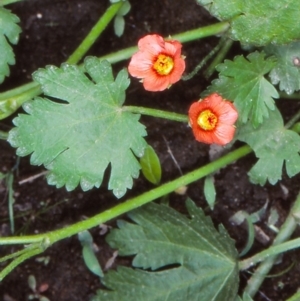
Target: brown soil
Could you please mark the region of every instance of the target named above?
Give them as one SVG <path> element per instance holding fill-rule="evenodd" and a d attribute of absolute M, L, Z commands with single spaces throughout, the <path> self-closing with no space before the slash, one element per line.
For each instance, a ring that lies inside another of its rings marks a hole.
<path fill-rule="evenodd" d="M 11 72 L 11 77 L 1 86 L 3 91 L 27 82 L 31 79 L 31 73 L 38 68 L 51 64 L 60 65 L 77 46 L 107 7 L 109 1 L 85 0 L 32 0 L 14 4 L 9 7 L 20 17 L 23 30 L 19 44 L 14 47 L 17 61 Z M 16 201 L 14 207 L 16 230 L 18 234 L 41 233 L 66 226 L 113 206 L 119 202 L 105 187 L 105 182 L 102 188 L 83 193 L 80 189 L 70 192 L 47 185 L 43 176 L 20 186 L 19 182 L 43 171 L 43 167 L 30 166 L 28 157 L 18 160 L 12 147 L 4 141 L 0 139 L 0 172 L 5 173 L 16 167 L 14 174 L 14 194 Z M 228 220 L 236 211 L 245 210 L 250 213 L 258 210 L 268 201 L 267 215 L 257 224 L 262 232 L 269 238 L 269 242 L 257 236 L 252 253 L 264 248 L 272 241 L 274 234 L 265 224 L 271 207 L 276 208 L 280 215 L 280 224 L 284 221 L 299 188 L 299 176 L 290 179 L 286 177 L 275 186 L 267 185 L 263 187 L 251 184 L 248 179 L 247 173 L 255 161 L 254 154 L 249 156 L 225 168 L 215 175 L 217 194 L 217 203 L 214 211 L 209 213 L 216 224 L 223 223 L 234 239 L 239 250 L 243 249 L 247 232 L 242 226 L 233 226 Z M 46 265 L 33 258 L 20 265 L 0 283 L 0 299 L 7 301 L 17 301 L 26 300 L 31 291 L 27 283 L 27 277 L 31 274 L 36 277 L 38 285 L 48 284 L 50 288 L 43 294 L 51 300 L 68 301 L 81 301 L 88 300 L 100 286 L 99 279 L 88 271 L 82 259 L 80 244 L 76 236 L 56 244 L 37 257 L 48 256 L 51 261 Z M 148 33 L 159 33 L 165 36 L 217 22 L 207 12 L 192 0 L 180 1 L 162 0 L 164 1 L 131 0 L 132 8 L 126 19 L 125 33 L 120 39 L 114 35 L 112 26 L 108 27 L 88 54 L 99 56 L 134 45 L 139 38 Z M 158 153 L 163 168 L 163 183 L 209 162 L 209 146 L 195 142 L 187 125 L 142 116 L 141 122 L 147 126 L 148 135 L 147 140 Z M 156 93 L 145 92 L 137 80 L 133 80 L 127 92 L 127 104 L 146 106 L 181 113 L 186 113 L 191 102 L 197 99 L 208 83 L 200 73 L 191 80 L 177 84 L 167 91 Z M 300 276 L 299 252 L 295 251 L 284 256 L 270 273 L 277 274 L 291 266 L 289 271 L 280 276 L 266 279 L 254 301 L 272 300 L 283 301 L 298 289 Z M 186 58 L 188 72 L 214 47 L 218 39 L 213 37 L 183 45 Z M 7 204 L 7 192 L 3 182 L 0 186 L 0 236 L 10 235 Z M 91 231 L 99 250 L 97 256 L 103 267 L 113 252 L 105 242 L 104 237 L 98 228 Z M 187 195 L 203 208 L 208 209 L 203 194 L 203 181 L 198 181 L 188 187 Z M 121 201 L 149 190 L 152 186 L 141 177 L 135 181 L 134 187 Z M 171 205 L 179 210 L 183 210 L 186 197 L 173 194 L 170 197 Z M 12 117 L 0 122 L 0 130 L 8 131 L 12 126 Z M 291 101 L 286 101 L 282 109 L 288 117 L 294 110 L 286 110 L 296 105 Z M 15 251 L 16 247 L 1 247 L 0 253 L 5 254 Z M 244 272 L 241 276 L 241 291 L 249 275 Z M 113 268 L 118 264 L 130 264 L 129 260 L 118 258 Z M 177 167 L 170 155 L 169 148 L 179 164 L 181 172 Z M 117 71 L 129 63 L 123 62 L 114 67 Z M 235 44 L 231 57 L 239 47 Z"/>

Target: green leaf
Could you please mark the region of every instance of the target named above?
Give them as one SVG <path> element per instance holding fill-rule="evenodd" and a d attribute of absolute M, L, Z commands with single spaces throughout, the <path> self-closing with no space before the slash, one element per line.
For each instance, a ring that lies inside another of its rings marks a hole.
<path fill-rule="evenodd" d="M 222 0 L 196 0 L 196 2 L 205 7 L 210 13 L 212 15 L 221 20 L 229 20 L 238 15 L 242 13 L 244 5 L 243 1 L 239 0 L 228 1 Z"/>
<path fill-rule="evenodd" d="M 279 94 L 271 83 L 265 79 L 264 75 L 268 73 L 275 65 L 275 62 L 273 58 L 264 58 L 264 53 L 255 52 L 248 55 L 247 59 L 242 56 L 236 56 L 233 61 L 227 60 L 216 67 L 219 72 L 219 79 L 214 80 L 206 93 L 219 92 L 224 97 L 232 101 L 233 101 L 239 112 L 239 120 L 245 123 L 250 119 L 253 126 L 256 127 L 263 122 L 263 118 L 269 116 L 269 110 L 274 110 L 275 107 L 273 98 L 278 98 Z"/>
<path fill-rule="evenodd" d="M 20 21 L 18 17 L 10 12 L 11 11 L 0 6 L 0 83 L 4 82 L 4 78 L 10 74 L 9 65 L 15 64 L 15 57 L 12 48 L 8 42 L 8 41 L 12 44 L 17 44 L 21 30 L 21 28 L 16 24 Z"/>
<path fill-rule="evenodd" d="M 42 87 L 44 94 L 50 96 L 53 100 L 39 97 L 23 105 L 23 109 L 29 114 L 21 114 L 13 121 L 16 127 L 10 131 L 8 139 L 12 146 L 17 147 L 17 155 L 24 156 L 31 153 L 31 163 L 35 165 L 44 164 L 50 171 L 47 177 L 49 184 L 53 184 L 59 187 L 66 186 L 67 190 L 74 190 L 79 183 L 84 191 L 89 190 L 94 186 L 100 187 L 104 173 L 109 164 L 111 168 L 110 177 L 108 188 L 118 197 L 124 196 L 127 188 L 131 188 L 133 183 L 132 178 L 138 177 L 140 166 L 136 156 L 141 157 L 147 142 L 141 137 L 146 135 L 145 127 L 138 122 L 140 115 L 122 111 L 122 107 L 125 97 L 125 89 L 130 85 L 126 70 L 122 70 L 114 81 L 110 64 L 106 61 L 100 61 L 92 56 L 85 59 L 85 68 L 91 80 L 76 66 L 65 64 L 60 68 L 49 66 L 34 73 L 33 77 Z"/>
<path fill-rule="evenodd" d="M 108 235 L 107 239 L 111 247 L 119 249 L 119 256 L 135 255 L 132 265 L 137 268 L 151 269 L 147 271 L 139 269 L 119 268 L 117 272 L 111 271 L 104 277 L 103 283 L 109 290 L 99 290 L 93 300 L 120 300 L 127 301 L 131 300 L 180 301 L 184 300 L 205 301 L 230 301 L 235 300 L 239 280 L 238 276 L 237 255 L 234 244 L 222 226 L 218 232 L 214 227 L 210 218 L 206 217 L 201 209 L 196 207 L 192 200 L 187 200 L 187 208 L 191 218 L 186 217 L 168 206 L 151 203 L 128 214 L 135 224 L 124 221 L 118 221 L 119 229 L 114 230 Z M 164 270 L 153 271 L 162 268 Z"/>
<path fill-rule="evenodd" d="M 285 163 L 287 173 L 289 177 L 291 177 L 300 172 L 300 158 L 299 154 L 300 148 L 300 138 L 298 134 L 284 127 L 282 117 L 279 111 L 276 108 L 273 112 L 272 110 L 268 119 L 254 131 L 252 127 L 248 124 L 241 127 L 236 139 L 246 142 L 254 151 L 258 161 L 252 168 L 249 173 L 250 178 L 252 182 L 264 185 L 267 180 L 272 184 L 274 184 L 281 179 L 283 164 Z"/>
<path fill-rule="evenodd" d="M 216 192 L 214 182 L 214 177 L 210 175 L 210 176 L 205 177 L 204 182 L 204 195 L 207 202 L 211 210 L 213 210 L 215 204 L 216 198 Z"/>
<path fill-rule="evenodd" d="M 129 1 L 124 1 L 123 5 L 122 5 L 117 14 L 123 16 L 125 16 L 130 11 L 131 7 L 131 5 Z"/>
<path fill-rule="evenodd" d="M 83 248 L 82 251 L 83 258 L 86 265 L 89 270 L 96 275 L 100 277 L 104 277 L 103 272 L 96 256 L 95 255 L 93 248 L 93 239 L 89 231 L 84 231 L 79 233 L 78 234 L 78 238 Z"/>
<path fill-rule="evenodd" d="M 116 17 L 114 19 L 114 30 L 115 34 L 119 37 L 123 35 L 124 30 L 125 26 L 125 21 L 123 16 L 121 15 L 116 15 Z"/>
<path fill-rule="evenodd" d="M 155 185 L 159 184 L 161 180 L 161 167 L 159 159 L 156 153 L 153 148 L 149 145 L 145 149 L 143 157 L 141 157 L 140 162 L 142 172 L 145 178 L 150 182 Z"/>
<path fill-rule="evenodd" d="M 299 4 L 298 0 L 267 0 L 269 1 L 253 0 L 249 1 L 239 0 L 230 1 L 226 0 L 197 0 L 198 3 L 202 5 L 214 16 L 221 20 L 228 20 L 231 26 L 229 31 L 232 38 L 240 41 L 245 44 L 252 44 L 258 46 L 264 46 L 270 43 L 277 44 L 285 44 L 300 39 L 300 31 L 299 12 L 296 8 Z"/>
<path fill-rule="evenodd" d="M 287 94 L 291 94 L 300 89 L 300 42 L 295 42 L 287 45 L 279 46 L 274 45 L 270 45 L 264 48 L 264 49 L 267 54 L 274 55 L 277 59 L 277 63 L 271 71 L 269 75 L 271 80 L 274 85 L 279 83 L 279 89 L 286 92 Z"/>

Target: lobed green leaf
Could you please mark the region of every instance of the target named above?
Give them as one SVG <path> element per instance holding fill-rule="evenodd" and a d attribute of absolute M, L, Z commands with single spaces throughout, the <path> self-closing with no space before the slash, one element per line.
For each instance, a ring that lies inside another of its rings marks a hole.
<path fill-rule="evenodd" d="M 239 113 L 239 120 L 244 123 L 250 121 L 254 127 L 256 127 L 263 122 L 263 118 L 269 116 L 269 111 L 275 109 L 273 98 L 277 98 L 280 96 L 274 87 L 264 76 L 266 74 L 275 66 L 276 62 L 272 57 L 265 59 L 265 54 L 263 53 L 255 52 L 248 55 L 247 59 L 242 56 L 236 56 L 233 61 L 227 60 L 216 67 L 219 72 L 219 78 L 213 81 L 212 84 L 205 93 L 208 94 L 215 92 L 217 92 L 229 100 L 233 101 Z"/>
<path fill-rule="evenodd" d="M 133 266 L 138 268 L 151 269 L 152 272 L 138 269 L 120 268 L 116 271 L 111 271 L 103 278 L 103 283 L 110 291 L 99 290 L 93 299 L 94 301 L 107 299 L 112 300 L 141 300 L 145 301 L 152 300 L 177 301 L 186 300 L 202 300 L 228 301 L 235 300 L 238 284 L 237 253 L 234 244 L 222 226 L 217 232 L 210 219 L 206 217 L 201 209 L 197 208 L 193 202 L 188 199 L 187 208 L 191 219 L 164 205 L 150 204 L 128 214 L 133 223 L 118 221 L 119 229 L 114 230 L 108 235 L 107 240 L 112 247 L 118 249 L 121 256 L 134 255 Z"/>
<path fill-rule="evenodd" d="M 143 138 L 146 134 L 144 126 L 139 123 L 139 115 L 123 111 L 121 106 L 125 99 L 125 89 L 130 85 L 126 70 L 122 70 L 114 81 L 111 66 L 107 61 L 100 61 L 92 56 L 85 59 L 85 69 L 91 80 L 76 66 L 65 64 L 60 68 L 49 66 L 34 73 L 34 80 L 41 84 L 44 93 L 52 99 L 39 97 L 24 104 L 23 108 L 29 114 L 20 114 L 13 121 L 16 126 L 10 131 L 8 140 L 12 146 L 17 147 L 17 154 L 21 156 L 31 154 L 31 163 L 35 165 L 44 164 L 50 171 L 47 177 L 49 184 L 53 184 L 59 187 L 66 186 L 67 190 L 74 190 L 79 183 L 84 191 L 101 185 L 104 173 L 110 163 L 111 170 L 108 188 L 118 197 L 124 196 L 127 188 L 132 188 L 133 181 L 139 174 L 140 164 L 135 156 L 142 157 L 146 143 Z"/>
<path fill-rule="evenodd" d="M 4 78 L 10 74 L 9 65 L 15 64 L 15 57 L 12 48 L 9 43 L 13 44 L 17 44 L 21 30 L 21 29 L 17 24 L 20 20 L 16 15 L 11 13 L 10 10 L 0 7 L 0 83 L 4 82 Z"/>
<path fill-rule="evenodd" d="M 293 131 L 289 130 L 284 127 L 282 117 L 279 111 L 276 109 L 270 112 L 269 118 L 254 131 L 250 124 L 243 125 L 239 130 L 237 137 L 237 139 L 246 142 L 254 151 L 258 161 L 252 168 L 249 173 L 251 181 L 258 184 L 263 185 L 268 181 L 272 184 L 274 184 L 281 179 L 284 162 L 288 176 L 292 177 L 293 176 L 300 172 L 300 158 L 299 154 L 300 148 L 300 138 L 298 134 Z"/>

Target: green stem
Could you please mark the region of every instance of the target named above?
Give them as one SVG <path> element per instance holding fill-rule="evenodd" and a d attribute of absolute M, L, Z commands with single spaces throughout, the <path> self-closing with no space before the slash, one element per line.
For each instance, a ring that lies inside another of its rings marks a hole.
<path fill-rule="evenodd" d="M 0 104 L 2 100 L 5 100 L 9 98 L 14 97 L 23 93 L 25 93 L 29 90 L 30 90 L 39 86 L 39 84 L 35 82 L 32 82 L 25 84 L 13 89 L 9 90 L 5 92 L 1 92 L 0 95 Z"/>
<path fill-rule="evenodd" d="M 172 36 L 172 39 L 175 39 L 183 43 L 189 42 L 206 37 L 220 34 L 226 31 L 229 27 L 229 22 L 220 22 L 215 24 L 204 27 L 191 30 L 181 33 Z M 128 59 L 138 50 L 137 46 L 133 46 L 107 55 L 101 57 L 100 59 L 103 60 L 103 59 L 108 60 L 111 64 L 119 62 Z"/>
<path fill-rule="evenodd" d="M 224 38 L 222 38 L 216 46 L 206 55 L 194 69 L 192 72 L 186 75 L 182 76 L 182 80 L 186 81 L 194 77 L 213 56 L 217 53 L 222 46 L 224 42 Z"/>
<path fill-rule="evenodd" d="M 276 255 L 281 254 L 286 252 L 300 247 L 300 238 L 296 238 L 298 239 L 289 240 L 286 242 L 281 243 L 276 245 L 273 245 L 267 249 L 258 253 L 255 255 L 240 262 L 239 265 L 239 269 L 242 270 L 248 269 L 256 264 L 260 262 L 262 262 L 262 263 L 259 268 L 263 265 L 264 265 L 267 260 L 275 257 L 276 257 L 277 260 L 277 256 L 273 256 Z M 263 280 L 267 275 L 267 273 L 265 274 L 260 274 L 260 276 L 263 276 Z M 253 275 L 253 276 L 257 273 L 258 269 L 257 269 Z M 258 290 L 260 285 L 260 283 L 257 289 Z M 248 282 L 249 283 L 251 279 L 251 277 Z M 252 286 L 252 282 L 251 280 L 251 284 Z M 261 269 L 260 272 L 262 271 Z"/>
<path fill-rule="evenodd" d="M 206 37 L 217 35 L 218 35 L 224 32 L 229 28 L 230 24 L 227 22 L 220 22 L 215 24 L 206 26 L 207 27 L 198 28 L 193 30 L 185 31 L 187 32 L 177 34 L 172 36 L 172 39 L 175 39 L 183 43 L 192 41 Z"/>
<path fill-rule="evenodd" d="M 28 252 L 22 254 L 18 257 L 16 258 L 9 264 L 0 272 L 0 283 L 4 278 L 4 277 L 8 275 L 13 269 L 26 260 L 34 256 L 43 252 L 45 250 L 41 247 L 37 246 L 36 248 L 31 248 L 33 249 L 28 250 Z"/>
<path fill-rule="evenodd" d="M 25 0 L 0 0 L 0 6 L 3 6 L 14 3 L 23 1 Z"/>
<path fill-rule="evenodd" d="M 175 121 L 188 123 L 188 119 L 187 115 L 180 114 L 172 112 L 165 111 L 149 108 L 134 106 L 125 106 L 121 109 L 124 111 L 127 111 L 132 113 L 136 113 L 144 115 L 146 115 L 154 117 L 162 118 Z"/>
<path fill-rule="evenodd" d="M 5 118 L 11 115 L 12 114 L 25 102 L 42 93 L 42 91 L 40 85 L 34 82 L 30 83 L 22 86 L 12 90 L 2 93 L 0 93 L 0 120 Z"/>
<path fill-rule="evenodd" d="M 215 57 L 214 59 L 205 71 L 204 74 L 204 75 L 206 79 L 210 78 L 215 70 L 215 68 L 218 64 L 222 62 L 230 49 L 233 43 L 233 40 L 229 39 L 225 39 L 227 40 L 222 44 L 222 48 L 221 49 Z"/>
<path fill-rule="evenodd" d="M 0 245 L 23 244 L 42 242 L 44 241 L 47 246 L 52 244 L 58 241 L 111 220 L 121 215 L 139 207 L 173 191 L 180 187 L 190 184 L 206 176 L 247 155 L 253 150 L 248 146 L 244 146 L 227 154 L 213 162 L 210 163 L 177 179 L 153 189 L 143 194 L 129 200 L 86 220 L 77 223 L 67 227 L 47 233 L 27 236 L 15 237 L 0 237 Z"/>
<path fill-rule="evenodd" d="M 114 4 L 112 4 L 100 18 L 82 42 L 68 59 L 66 63 L 73 64 L 77 64 L 87 52 L 95 42 L 97 39 L 107 26 L 117 13 L 123 4 L 123 2 L 121 1 Z"/>
<path fill-rule="evenodd" d="M 13 258 L 18 257 L 23 254 L 28 252 L 29 249 L 33 249 L 37 247 L 35 246 L 37 245 L 33 244 L 21 250 L 17 251 L 13 253 L 0 258 L 0 263 L 1 263 Z"/>
<path fill-rule="evenodd" d="M 263 260 L 267 258 L 264 262 L 262 262 L 250 279 L 248 281 L 245 291 L 252 297 L 255 295 L 264 279 L 274 264 L 277 258 L 275 255 L 290 249 L 295 248 L 300 246 L 300 239 L 293 240 L 283 244 L 287 240 L 291 237 L 292 234 L 295 230 L 299 221 L 300 213 L 300 194 L 299 194 L 287 218 L 273 242 L 272 247 L 255 255 L 252 257 L 240 262 L 240 269 L 243 270 L 248 268 L 258 262 Z"/>

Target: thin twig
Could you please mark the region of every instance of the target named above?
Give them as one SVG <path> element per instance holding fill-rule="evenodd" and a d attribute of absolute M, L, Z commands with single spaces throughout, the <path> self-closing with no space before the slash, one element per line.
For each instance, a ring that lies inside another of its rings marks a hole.
<path fill-rule="evenodd" d="M 31 182 L 42 176 L 43 176 L 49 173 L 49 171 L 44 171 L 42 172 L 41 172 L 37 174 L 24 179 L 18 182 L 19 185 L 22 185 L 26 183 Z"/>
<path fill-rule="evenodd" d="M 179 171 L 181 175 L 183 175 L 182 171 L 178 162 L 173 154 L 168 142 L 166 138 L 164 137 L 166 136 L 162 136 L 167 146 L 167 151 L 170 155 L 175 164 Z"/>

